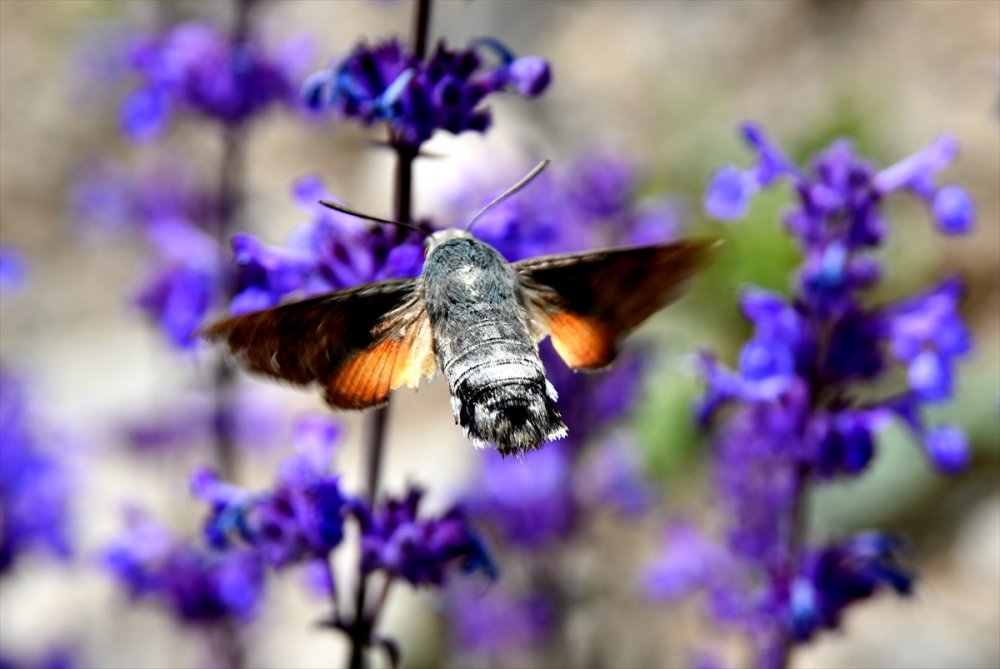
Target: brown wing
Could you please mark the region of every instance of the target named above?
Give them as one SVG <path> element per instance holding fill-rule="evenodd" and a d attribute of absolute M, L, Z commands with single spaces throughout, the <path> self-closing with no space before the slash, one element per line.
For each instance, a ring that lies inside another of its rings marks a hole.
<path fill-rule="evenodd" d="M 615 358 L 620 340 L 650 316 L 678 297 L 685 281 L 705 262 L 709 249 L 717 243 L 713 240 L 687 240 L 668 244 L 539 257 L 515 263 L 529 306 L 541 334 L 551 334 L 555 349 L 569 366 L 576 369 L 596 369 L 610 364 Z"/>
<path fill-rule="evenodd" d="M 211 341 L 225 341 L 234 357 L 247 370 L 302 385 L 318 382 L 324 389 L 324 399 L 335 408 L 359 409 L 377 405 L 387 400 L 390 391 L 404 384 L 413 386 L 436 371 L 429 320 L 423 308 L 422 285 L 419 279 L 402 279 L 367 284 L 263 311 L 229 318 L 209 327 L 203 335 Z"/>

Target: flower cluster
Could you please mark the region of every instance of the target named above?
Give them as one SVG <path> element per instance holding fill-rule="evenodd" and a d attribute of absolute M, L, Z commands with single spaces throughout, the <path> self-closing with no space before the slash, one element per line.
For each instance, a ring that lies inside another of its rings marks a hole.
<path fill-rule="evenodd" d="M 243 545 L 251 547 L 271 566 L 277 568 L 310 561 L 325 561 L 329 554 L 342 541 L 344 520 L 353 503 L 341 491 L 338 478 L 327 474 L 340 428 L 334 423 L 324 418 L 311 418 L 298 423 L 296 430 L 298 452 L 283 463 L 274 489 L 266 493 L 254 494 L 220 480 L 214 472 L 205 469 L 194 472 L 191 483 L 194 495 L 211 506 L 211 512 L 205 526 L 205 537 L 210 545 L 224 551 Z"/>
<path fill-rule="evenodd" d="M 154 601 L 171 613 L 178 621 L 195 625 L 211 623 L 244 622 L 252 618 L 257 611 L 263 593 L 265 573 L 260 556 L 251 550 L 216 551 L 194 542 L 185 542 L 172 537 L 166 530 L 143 513 L 130 509 L 127 530 L 102 551 L 101 561 L 104 567 L 125 589 L 131 598 Z"/>
<path fill-rule="evenodd" d="M 464 572 L 480 571 L 495 579 L 496 569 L 480 537 L 471 528 L 465 513 L 460 507 L 454 507 L 438 518 L 418 518 L 418 509 L 424 491 L 412 487 L 403 498 L 388 498 L 375 508 L 357 507 L 357 514 L 361 530 L 361 566 L 363 574 L 381 570 L 394 578 L 400 578 L 415 586 L 428 585 L 440 587 L 445 583 L 445 570 L 451 563 L 458 563 Z"/>
<path fill-rule="evenodd" d="M 64 558 L 72 553 L 68 533 L 70 479 L 65 465 L 51 449 L 53 440 L 43 433 L 29 403 L 25 380 L 7 369 L 0 366 L 0 576 L 13 568 L 18 558 L 24 553 L 40 549 Z"/>
<path fill-rule="evenodd" d="M 304 86 L 304 95 L 310 107 L 317 110 L 333 109 L 342 117 L 355 119 L 368 126 L 385 121 L 391 129 L 393 142 L 401 146 L 418 147 L 440 129 L 456 134 L 470 130 L 484 133 L 491 123 L 490 111 L 481 105 L 490 94 L 505 90 L 513 90 L 526 97 L 534 97 L 546 90 L 551 78 L 547 62 L 535 56 L 517 58 L 505 47 L 494 39 L 478 40 L 463 50 L 450 49 L 442 41 L 424 62 L 419 60 L 394 38 L 372 46 L 363 42 L 333 66 L 311 76 Z M 495 66 L 485 63 L 483 50 L 492 51 L 499 61 Z"/>
<path fill-rule="evenodd" d="M 220 247 L 213 234 L 213 227 L 218 219 L 219 202 L 200 188 L 192 168 L 179 160 L 166 160 L 134 170 L 106 163 L 92 165 L 76 184 L 71 197 L 70 214 L 75 227 L 89 233 L 127 234 L 138 237 L 150 248 L 156 260 L 133 294 L 133 303 L 159 326 L 172 344 L 179 348 L 187 348 L 194 344 L 196 331 L 217 299 L 221 285 L 227 281 L 228 268 L 224 266 Z"/>
<path fill-rule="evenodd" d="M 74 669 L 79 665 L 74 660 L 69 648 L 56 647 L 39 656 L 28 658 L 15 658 L 0 654 L 0 669 Z"/>
<path fill-rule="evenodd" d="M 125 589 L 131 598 L 155 601 L 180 622 L 195 625 L 210 623 L 245 622 L 252 619 L 258 608 L 264 589 L 264 566 L 258 554 L 248 550 L 222 552 L 209 549 L 195 542 L 184 542 L 173 537 L 162 527 L 140 512 L 133 510 L 128 514 L 128 530 L 104 549 L 101 556 L 101 564 Z"/>
<path fill-rule="evenodd" d="M 317 177 L 309 176 L 297 180 L 293 187 L 293 196 L 297 204 L 310 216 L 310 220 L 293 230 L 285 247 L 268 246 L 250 234 L 236 234 L 232 239 L 236 271 L 236 294 L 230 306 L 233 313 L 243 313 L 273 307 L 289 294 L 313 295 L 387 278 L 418 276 L 423 262 L 422 238 L 416 233 L 402 228 L 372 224 L 322 206 L 319 201 L 334 199 Z"/>
<path fill-rule="evenodd" d="M 542 595 L 526 595 L 516 598 L 494 588 L 485 593 L 481 587 L 458 584 L 447 591 L 447 605 L 449 610 L 462 613 L 450 619 L 449 632 L 451 641 L 455 646 L 478 656 L 496 656 L 512 648 L 523 649 L 534 647 L 542 643 L 555 624 L 554 613 L 551 602 Z"/>
<path fill-rule="evenodd" d="M 934 176 L 955 154 L 954 142 L 945 138 L 896 165 L 880 170 L 858 156 L 847 141 L 837 141 L 800 170 L 756 126 L 746 125 L 743 134 L 759 159 L 750 169 L 724 168 L 713 177 L 704 200 L 710 215 L 732 219 L 746 212 L 749 195 L 782 179 L 791 183 L 797 200 L 783 220 L 805 257 L 794 277 L 792 298 L 749 287 L 741 297 L 742 310 L 755 332 L 741 350 L 737 370 L 729 370 L 707 352 L 699 359 L 707 387 L 696 414 L 705 425 L 727 408 L 717 439 L 717 481 L 729 523 L 725 547 L 713 547 L 692 530 L 676 533 L 667 554 L 650 573 L 650 595 L 671 598 L 698 586 L 710 590 L 714 614 L 721 622 L 744 627 L 756 641 L 758 666 L 779 666 L 791 645 L 837 625 L 843 608 L 885 586 L 904 594 L 910 591 L 911 576 L 897 564 L 898 541 L 874 532 L 823 548 L 802 548 L 798 507 L 811 482 L 864 472 L 876 451 L 876 429 L 893 417 L 902 418 L 924 445 L 931 461 L 944 473 L 958 472 L 969 459 L 963 434 L 955 427 L 926 427 L 921 408 L 951 397 L 955 362 L 972 348 L 969 334 L 958 312 L 960 285 L 954 277 L 927 291 L 888 305 L 872 306 L 863 296 L 878 280 L 882 270 L 868 252 L 883 241 L 887 227 L 880 207 L 889 193 L 908 189 L 926 201 L 943 232 L 960 233 L 972 227 L 973 206 L 959 186 L 934 187 Z M 896 363 L 907 367 L 906 386 L 887 397 L 864 391 L 863 385 L 887 379 Z M 701 556 L 697 565 L 677 556 L 684 551 Z"/>
<path fill-rule="evenodd" d="M 300 40 L 289 41 L 271 55 L 255 37 L 231 39 L 214 26 L 196 21 L 172 26 L 166 33 L 142 36 L 131 42 L 128 55 L 130 66 L 139 76 L 141 84 L 124 99 L 121 108 L 121 124 L 123 133 L 132 140 L 154 139 L 163 132 L 172 114 L 179 110 L 188 110 L 229 125 L 243 124 L 273 104 L 280 103 L 291 105 L 296 103 L 298 86 L 295 77 L 305 64 L 309 54 L 305 44 Z"/>
<path fill-rule="evenodd" d="M 580 251 L 611 246 L 631 246 L 665 242 L 675 237 L 684 218 L 683 206 L 676 200 L 663 196 L 639 199 L 639 181 L 636 166 L 620 157 L 599 152 L 594 152 L 578 159 L 562 173 L 552 170 L 542 173 L 529 188 L 500 203 L 477 221 L 474 230 L 476 237 L 493 246 L 510 261 L 551 253 Z M 468 213 L 500 194 L 477 184 L 465 193 L 456 193 L 454 224 L 464 226 Z"/>
<path fill-rule="evenodd" d="M 353 517 L 360 527 L 362 548 L 361 569 L 364 574 L 379 570 L 415 585 L 443 585 L 447 567 L 457 562 L 465 571 L 480 570 L 492 575 L 494 568 L 484 546 L 461 509 L 456 506 L 439 517 L 421 518 L 417 514 L 422 492 L 413 488 L 401 499 L 388 498 L 375 506 L 346 493 L 340 487 L 339 478 L 328 473 L 339 426 L 326 418 L 312 417 L 299 422 L 296 429 L 297 453 L 283 463 L 274 489 L 254 494 L 220 480 L 214 472 L 202 469 L 191 477 L 194 495 L 212 506 L 204 529 L 208 544 L 221 551 L 252 549 L 273 569 L 301 563 L 330 580 L 328 559 L 344 538 L 344 523 Z"/>
<path fill-rule="evenodd" d="M 5 245 L 0 245 L 0 291 L 11 294 L 18 290 L 23 284 L 28 271 L 28 263 L 20 253 L 13 248 Z"/>

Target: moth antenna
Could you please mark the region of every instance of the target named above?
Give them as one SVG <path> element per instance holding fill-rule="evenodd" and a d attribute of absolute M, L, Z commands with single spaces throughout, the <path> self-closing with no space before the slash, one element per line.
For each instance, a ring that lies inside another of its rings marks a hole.
<path fill-rule="evenodd" d="M 415 231 L 426 237 L 430 235 L 430 233 L 415 225 L 394 220 L 386 219 L 355 211 L 337 203 L 321 200 L 320 204 L 330 209 L 358 218 L 368 220 L 373 222 L 392 225 L 407 228 Z"/>
<path fill-rule="evenodd" d="M 467 225 L 464 231 L 468 232 L 476 221 L 480 218 L 496 205 L 519 191 L 526 186 L 547 167 L 550 161 L 548 158 L 539 163 L 526 175 L 523 178 L 493 200 L 477 213 L 473 217 Z"/>

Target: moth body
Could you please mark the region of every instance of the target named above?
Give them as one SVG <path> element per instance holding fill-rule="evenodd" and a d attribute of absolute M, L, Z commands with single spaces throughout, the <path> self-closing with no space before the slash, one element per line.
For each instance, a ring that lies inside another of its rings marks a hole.
<path fill-rule="evenodd" d="M 204 334 L 210 339 L 224 341 L 237 361 L 248 370 L 299 385 L 319 384 L 326 402 L 337 409 L 363 409 L 386 403 L 392 390 L 404 386 L 414 387 L 440 370 L 448 381 L 454 417 L 477 446 L 493 443 L 503 455 L 537 449 L 543 441 L 566 436 L 567 429 L 556 407 L 556 392 L 547 379 L 536 346 L 541 337 L 550 336 L 556 353 L 574 370 L 597 370 L 614 362 L 621 340 L 648 317 L 678 297 L 684 283 L 704 262 L 713 240 L 687 240 L 657 245 L 545 256 L 509 263 L 493 248 L 460 229 L 438 231 L 427 238 L 425 264 L 421 277 L 374 282 L 214 323 Z"/>
<path fill-rule="evenodd" d="M 566 436 L 566 429 L 556 407 L 556 392 L 547 379 L 539 356 L 529 314 L 517 273 L 493 248 L 468 236 L 454 236 L 432 246 L 423 269 L 424 301 L 432 332 L 434 356 L 449 385 L 455 418 L 475 445 L 495 443 L 502 455 L 536 449 L 542 441 Z"/>

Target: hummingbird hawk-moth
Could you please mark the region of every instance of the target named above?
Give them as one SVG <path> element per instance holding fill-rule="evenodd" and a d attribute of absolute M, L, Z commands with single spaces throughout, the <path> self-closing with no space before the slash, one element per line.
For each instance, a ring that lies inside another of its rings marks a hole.
<path fill-rule="evenodd" d="M 299 385 L 320 384 L 327 404 L 337 409 L 362 409 L 386 403 L 391 391 L 404 385 L 414 387 L 440 370 L 448 381 L 454 418 L 477 447 L 493 443 L 502 455 L 538 449 L 542 441 L 561 438 L 568 433 L 556 405 L 557 393 L 548 380 L 537 350 L 537 342 L 549 335 L 558 354 L 573 370 L 595 370 L 613 363 L 621 340 L 641 323 L 677 297 L 684 283 L 704 262 L 713 241 L 687 240 L 657 245 L 545 256 L 509 263 L 493 247 L 471 236 L 471 225 L 493 205 L 520 189 L 544 168 L 545 162 L 478 213 L 464 230 L 450 229 L 431 233 L 425 243 L 425 263 L 420 277 L 375 282 L 220 321 L 206 330 L 208 340 L 222 340 L 244 368 Z M 398 223 L 363 215 L 324 201 L 326 206 L 384 223 Z"/>

